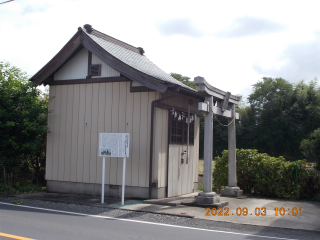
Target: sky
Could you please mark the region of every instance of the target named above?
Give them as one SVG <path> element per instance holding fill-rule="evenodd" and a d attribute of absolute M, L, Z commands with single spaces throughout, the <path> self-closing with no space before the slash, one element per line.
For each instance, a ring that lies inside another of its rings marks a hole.
<path fill-rule="evenodd" d="M 0 5 L 0 61 L 8 61 L 32 76 L 46 64 L 67 42 L 77 32 L 77 28 L 86 24 L 91 24 L 93 28 L 136 47 L 142 47 L 147 57 L 167 73 L 175 72 L 191 78 L 202 76 L 213 86 L 222 90 L 243 95 L 244 99 L 252 92 L 252 85 L 265 77 L 281 77 L 292 83 L 297 83 L 302 80 L 306 82 L 320 77 L 320 26 L 319 1 L 271 0 L 248 1 L 244 0 L 213 0 L 207 1 L 169 0 L 154 1 L 136 0 L 103 0 L 17 0 Z M 0 0 L 1 4 L 7 0 Z"/>

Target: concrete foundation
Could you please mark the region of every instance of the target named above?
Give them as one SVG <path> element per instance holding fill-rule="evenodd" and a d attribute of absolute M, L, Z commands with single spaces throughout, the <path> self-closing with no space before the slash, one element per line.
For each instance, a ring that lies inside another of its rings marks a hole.
<path fill-rule="evenodd" d="M 243 192 L 244 191 L 239 189 L 241 188 L 237 187 L 232 187 L 226 186 L 224 190 L 221 191 L 221 193 L 223 196 L 236 197 L 242 196 Z"/>
<path fill-rule="evenodd" d="M 101 184 L 85 183 L 71 182 L 59 181 L 47 180 L 47 192 L 56 193 L 63 193 L 80 194 L 96 196 L 101 196 Z M 149 187 L 143 187 L 125 186 L 125 198 L 130 198 L 147 199 L 148 195 Z M 116 198 L 121 198 L 122 186 L 120 185 L 109 185 L 105 184 L 105 197 Z M 152 188 L 152 198 L 155 199 L 166 198 L 166 188 Z"/>
<path fill-rule="evenodd" d="M 213 204 L 220 203 L 220 196 L 214 192 L 201 192 L 197 195 L 199 196 L 195 196 L 194 203 L 197 204 Z"/>

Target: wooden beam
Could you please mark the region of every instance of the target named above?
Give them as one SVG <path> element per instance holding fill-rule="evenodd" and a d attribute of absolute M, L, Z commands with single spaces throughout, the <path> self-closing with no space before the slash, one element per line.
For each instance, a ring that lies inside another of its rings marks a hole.
<path fill-rule="evenodd" d="M 100 78 L 96 78 L 82 79 L 62 80 L 57 80 L 50 82 L 46 83 L 49 84 L 50 86 L 55 85 L 60 85 L 79 84 L 95 83 L 108 82 L 123 82 L 130 81 L 128 78 L 124 77 L 104 77 Z"/>
<path fill-rule="evenodd" d="M 159 102 L 157 102 L 156 104 L 155 102 L 155 107 L 157 107 L 171 110 L 172 108 L 172 106 L 175 110 L 184 112 L 188 112 L 188 109 L 186 108 L 184 108 L 173 106 Z M 190 113 L 195 114 L 199 116 L 205 116 L 205 113 L 198 111 L 190 110 Z"/>
<path fill-rule="evenodd" d="M 87 78 L 90 78 L 91 76 L 91 72 L 92 58 L 92 54 L 89 50 L 88 52 L 88 65 L 87 74 Z"/>

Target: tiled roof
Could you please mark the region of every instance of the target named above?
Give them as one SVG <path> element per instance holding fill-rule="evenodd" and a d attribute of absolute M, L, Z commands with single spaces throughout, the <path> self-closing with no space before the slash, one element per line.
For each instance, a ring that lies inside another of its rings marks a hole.
<path fill-rule="evenodd" d="M 145 56 L 139 53 L 139 49 L 132 46 L 109 36 L 95 30 L 89 33 L 83 28 L 83 32 L 88 35 L 91 39 L 113 56 L 131 67 L 137 70 L 146 74 L 162 81 L 178 85 L 192 91 L 197 92 L 197 91 L 187 86 L 179 81 L 175 79 L 169 74 L 166 73 L 161 69 L 157 66 Z"/>

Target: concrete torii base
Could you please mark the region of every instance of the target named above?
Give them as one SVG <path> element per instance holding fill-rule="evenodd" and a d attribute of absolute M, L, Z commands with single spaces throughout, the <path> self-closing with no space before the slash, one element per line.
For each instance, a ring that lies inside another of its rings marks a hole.
<path fill-rule="evenodd" d="M 242 196 L 243 192 L 243 190 L 242 190 L 238 187 L 232 187 L 226 186 L 224 190 L 221 191 L 221 193 L 223 196 L 236 197 Z"/>
<path fill-rule="evenodd" d="M 196 206 L 210 208 L 216 208 L 223 207 L 228 205 L 228 202 L 226 202 L 220 201 L 220 197 L 217 193 L 213 192 L 201 192 L 197 195 L 199 196 L 195 196 L 194 201 L 186 204 L 185 202 L 185 205 Z"/>
<path fill-rule="evenodd" d="M 197 195 L 199 196 L 195 196 L 195 201 L 193 201 L 197 204 L 213 204 L 220 203 L 220 197 L 217 193 L 213 192 L 201 192 Z"/>

